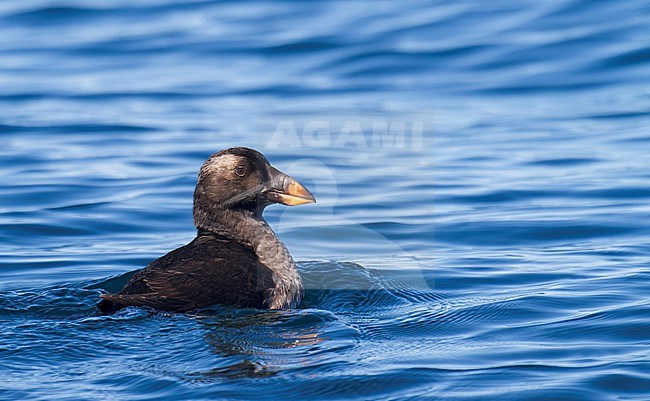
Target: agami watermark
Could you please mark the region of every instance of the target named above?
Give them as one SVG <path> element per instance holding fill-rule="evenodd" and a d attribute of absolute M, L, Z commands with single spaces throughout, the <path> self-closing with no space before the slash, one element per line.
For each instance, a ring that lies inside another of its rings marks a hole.
<path fill-rule="evenodd" d="M 432 123 L 423 120 L 415 121 L 360 120 L 349 120 L 334 123 L 326 120 L 319 120 L 300 123 L 290 120 L 283 120 L 278 122 L 266 145 L 269 148 L 282 148 L 289 147 L 294 148 L 305 147 L 324 148 L 328 147 L 339 148 L 351 147 L 362 148 L 421 148 L 423 144 L 423 135 L 425 135 L 425 128 Z"/>

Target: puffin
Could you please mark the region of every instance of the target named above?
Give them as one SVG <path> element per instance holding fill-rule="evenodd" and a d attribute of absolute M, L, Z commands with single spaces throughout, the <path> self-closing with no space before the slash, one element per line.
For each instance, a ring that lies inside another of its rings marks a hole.
<path fill-rule="evenodd" d="M 272 203 L 292 206 L 317 202 L 311 192 L 295 179 L 270 165 L 264 155 L 252 148 L 234 147 L 212 154 L 200 169 L 193 199 L 193 220 L 198 233 L 190 243 L 166 254 L 135 273 L 121 290 L 114 294 L 102 294 L 98 307 L 100 314 L 110 314 L 129 306 L 144 307 L 173 312 L 184 312 L 216 305 L 226 305 L 264 309 L 285 309 L 298 307 L 303 297 L 303 285 L 296 265 L 288 250 L 263 217 L 263 210 Z"/>

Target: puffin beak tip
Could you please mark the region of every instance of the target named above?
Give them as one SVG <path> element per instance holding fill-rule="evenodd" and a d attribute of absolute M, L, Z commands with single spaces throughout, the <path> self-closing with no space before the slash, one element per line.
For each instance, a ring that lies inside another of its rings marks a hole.
<path fill-rule="evenodd" d="M 316 203 L 316 199 L 310 191 L 295 179 L 278 171 L 278 175 L 275 180 L 280 185 L 275 185 L 273 190 L 268 192 L 268 199 L 274 202 L 289 206 L 293 206 L 311 203 Z"/>

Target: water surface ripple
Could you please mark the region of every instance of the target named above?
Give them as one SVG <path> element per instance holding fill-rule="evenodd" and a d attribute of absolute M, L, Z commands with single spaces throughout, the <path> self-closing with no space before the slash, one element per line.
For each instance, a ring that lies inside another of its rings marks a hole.
<path fill-rule="evenodd" d="M 0 400 L 80 400 L 292 400 L 650 400 L 650 157 L 650 124 L 648 7 L 645 1 L 597 2 L 584 0 L 510 1 L 271 2 L 32 0 L 0 3 L 0 376 Z M 320 203 L 297 208 L 269 207 L 266 216 L 297 259 L 308 292 L 299 310 L 271 311 L 217 307 L 185 314 L 156 313 L 132 307 L 112 316 L 96 316 L 93 309 L 100 293 L 119 289 L 134 270 L 193 238 L 191 199 L 198 168 L 211 152 L 234 145 L 252 146 L 312 188 Z M 403 147 L 395 136 L 373 137 L 373 123 L 423 123 L 421 139 L 408 128 Z M 326 122 L 330 137 L 305 136 L 303 128 L 314 122 Z M 282 123 L 295 127 L 297 134 L 273 135 Z M 357 123 L 364 136 L 342 135 Z"/>

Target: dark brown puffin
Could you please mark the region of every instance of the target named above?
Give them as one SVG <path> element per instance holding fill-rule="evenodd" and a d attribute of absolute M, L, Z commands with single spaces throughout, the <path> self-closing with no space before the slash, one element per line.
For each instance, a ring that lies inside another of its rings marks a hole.
<path fill-rule="evenodd" d="M 313 195 L 296 180 L 272 167 L 262 154 L 250 148 L 236 147 L 216 152 L 201 166 L 194 195 L 194 223 L 198 230 L 197 236 L 192 242 L 169 253 L 134 274 L 119 294 L 104 294 L 98 308 L 103 313 L 112 313 L 127 306 L 145 306 L 162 310 L 182 312 L 217 304 L 276 309 L 297 307 L 302 298 L 302 282 L 293 259 L 285 246 L 262 217 L 263 208 L 275 202 L 290 206 L 315 202 Z"/>

